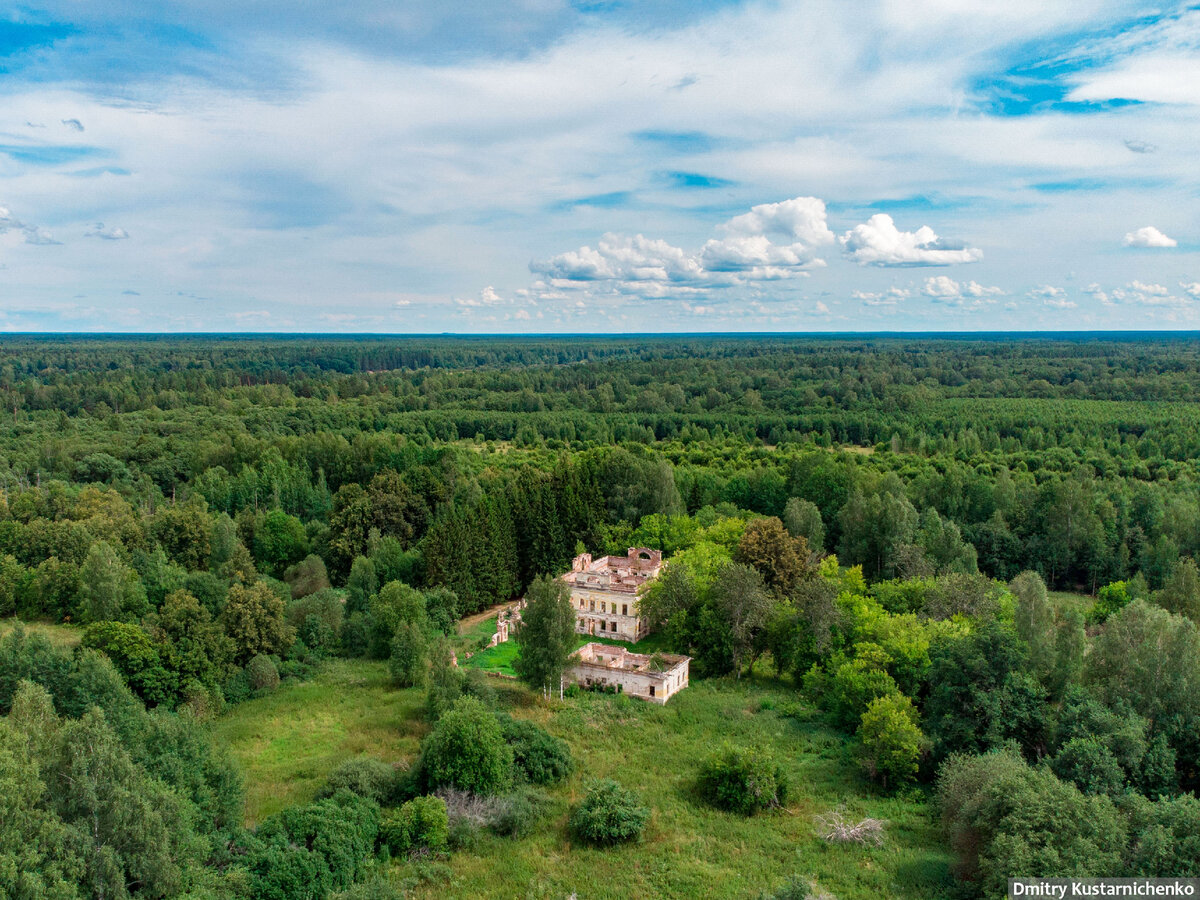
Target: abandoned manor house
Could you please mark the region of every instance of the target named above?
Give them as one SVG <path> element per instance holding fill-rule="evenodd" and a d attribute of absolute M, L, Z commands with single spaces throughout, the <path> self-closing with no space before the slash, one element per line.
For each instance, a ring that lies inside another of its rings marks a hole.
<path fill-rule="evenodd" d="M 587 552 L 574 559 L 571 571 L 561 577 L 570 585 L 570 595 L 576 618 L 576 631 L 581 634 L 596 635 L 612 639 L 635 642 L 648 635 L 648 626 L 638 613 L 638 598 L 643 588 L 658 575 L 662 567 L 662 551 L 643 548 L 629 548 L 627 557 L 607 556 L 594 560 Z"/>
<path fill-rule="evenodd" d="M 630 548 L 625 556 L 607 556 L 596 559 L 586 553 L 574 558 L 571 571 L 561 576 L 570 587 L 570 599 L 575 612 L 577 633 L 634 643 L 648 635 L 649 627 L 639 613 L 638 602 L 643 588 L 659 574 L 663 566 L 661 550 Z M 665 654 L 647 655 L 600 643 L 589 643 L 575 652 L 573 665 L 565 674 L 566 680 L 585 686 L 613 687 L 631 695 L 661 704 L 688 684 L 689 657 Z"/>

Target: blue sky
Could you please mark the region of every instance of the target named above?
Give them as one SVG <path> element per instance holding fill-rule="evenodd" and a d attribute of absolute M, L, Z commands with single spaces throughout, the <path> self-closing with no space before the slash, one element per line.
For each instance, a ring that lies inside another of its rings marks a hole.
<path fill-rule="evenodd" d="M 1200 328 L 1200 5 L 1109 2 L 752 2 L 680 0 L 416 0 L 338 4 L 308 0 L 57 2 L 10 6 L 0 22 L 0 330 L 493 332 L 764 331 Z"/>

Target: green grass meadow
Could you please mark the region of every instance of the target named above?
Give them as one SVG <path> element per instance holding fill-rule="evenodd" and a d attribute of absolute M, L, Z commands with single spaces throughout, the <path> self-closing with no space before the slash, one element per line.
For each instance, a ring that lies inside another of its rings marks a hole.
<path fill-rule="evenodd" d="M 788 684 L 758 678 L 694 682 L 662 708 L 622 696 L 591 694 L 546 703 L 515 682 L 495 680 L 500 705 L 518 717 L 532 719 L 569 742 L 578 766 L 566 783 L 550 788 L 551 812 L 530 836 L 517 840 L 483 834 L 475 848 L 451 854 L 439 877 L 420 883 L 414 895 L 427 898 L 644 898 L 755 898 L 796 874 L 811 878 L 839 900 L 934 900 L 949 896 L 949 858 L 920 792 L 898 797 L 875 794 L 863 778 L 846 738 L 822 726 Z M 287 683 L 274 694 L 238 705 L 212 725 L 215 738 L 231 747 L 247 781 L 247 820 L 252 823 L 288 805 L 308 801 L 330 770 L 346 758 L 365 753 L 390 761 L 413 760 L 427 727 L 422 717 L 423 692 L 390 688 L 383 664 L 333 660 L 309 683 Z M 725 741 L 768 748 L 787 770 L 792 784 L 788 808 L 749 819 L 715 810 L 694 797 L 696 769 Z M 641 792 L 654 814 L 640 843 L 601 851 L 571 840 L 566 826 L 570 805 L 580 800 L 590 777 L 610 777 Z M 887 837 L 882 849 L 829 845 L 816 836 L 813 816 L 841 807 L 852 817 L 873 816 L 887 821 Z M 396 877 L 412 877 L 421 863 L 395 862 Z"/>
<path fill-rule="evenodd" d="M 241 767 L 246 779 L 246 822 L 251 825 L 288 806 L 309 801 L 332 769 L 347 759 L 361 755 L 371 755 L 393 763 L 414 758 L 428 726 L 423 718 L 424 692 L 392 688 L 384 662 L 332 660 L 325 663 L 317 677 L 305 682 L 286 682 L 274 693 L 237 704 L 210 726 L 217 745 L 228 747 Z"/>
<path fill-rule="evenodd" d="M 27 635 L 39 635 L 44 637 L 57 647 L 70 649 L 78 645 L 82 639 L 83 629 L 74 626 L 61 624 L 51 624 L 39 622 L 27 622 L 14 618 L 0 619 L 0 638 L 5 637 L 19 626 L 23 628 Z"/>
<path fill-rule="evenodd" d="M 1062 611 L 1073 610 L 1084 616 L 1091 610 L 1096 598 L 1086 594 L 1063 591 L 1047 591 L 1049 598 Z"/>

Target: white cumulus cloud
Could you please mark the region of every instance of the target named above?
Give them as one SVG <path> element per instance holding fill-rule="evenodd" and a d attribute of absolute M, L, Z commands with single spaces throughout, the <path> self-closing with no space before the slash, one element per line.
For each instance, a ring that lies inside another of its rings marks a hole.
<path fill-rule="evenodd" d="M 817 255 L 818 248 L 835 243 L 836 238 L 827 226 L 825 202 L 815 197 L 799 197 L 775 203 L 758 205 L 717 227 L 719 236 L 709 240 L 695 253 L 662 240 L 641 235 L 605 234 L 594 247 L 588 245 L 529 265 L 532 271 L 547 276 L 555 286 L 594 282 L 611 282 L 618 291 L 649 296 L 668 296 L 757 282 L 782 280 L 805 274 L 805 270 L 826 264 Z"/>
<path fill-rule="evenodd" d="M 983 251 L 959 243 L 943 240 L 928 226 L 922 226 L 914 232 L 899 231 L 890 215 L 880 213 L 874 215 L 866 222 L 846 232 L 840 240 L 845 251 L 852 260 L 862 265 L 897 267 L 920 266 L 946 266 L 980 261 Z"/>
<path fill-rule="evenodd" d="M 1126 234 L 1123 240 L 1123 245 L 1127 247 L 1140 248 L 1172 248 L 1177 246 L 1177 241 L 1170 238 L 1153 226 L 1146 226 Z"/>
<path fill-rule="evenodd" d="M 763 267 L 778 267 L 789 268 L 823 263 L 815 258 L 814 248 L 834 243 L 835 237 L 827 226 L 825 202 L 815 197 L 799 197 L 777 203 L 756 205 L 747 213 L 737 216 L 718 228 L 725 237 L 708 241 L 701 252 L 701 261 L 709 271 L 738 271 Z M 773 242 L 775 237 L 782 237 L 786 243 Z"/>

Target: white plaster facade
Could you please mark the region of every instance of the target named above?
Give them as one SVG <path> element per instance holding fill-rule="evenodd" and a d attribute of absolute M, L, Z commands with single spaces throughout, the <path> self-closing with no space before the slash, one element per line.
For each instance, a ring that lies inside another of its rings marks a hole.
<path fill-rule="evenodd" d="M 639 616 L 638 606 L 639 596 L 646 585 L 658 575 L 662 567 L 662 552 L 645 548 L 630 548 L 626 556 L 606 556 L 594 560 L 589 553 L 574 558 L 571 571 L 561 577 L 570 585 L 572 607 L 576 610 L 576 633 L 632 642 L 638 642 L 649 633 L 648 624 Z"/>
<path fill-rule="evenodd" d="M 624 693 L 660 705 L 665 704 L 670 697 L 688 686 L 690 657 L 671 654 L 637 654 L 623 647 L 590 642 L 577 650 L 573 656 L 572 665 L 564 674 L 566 682 L 586 686 L 617 687 Z"/>

